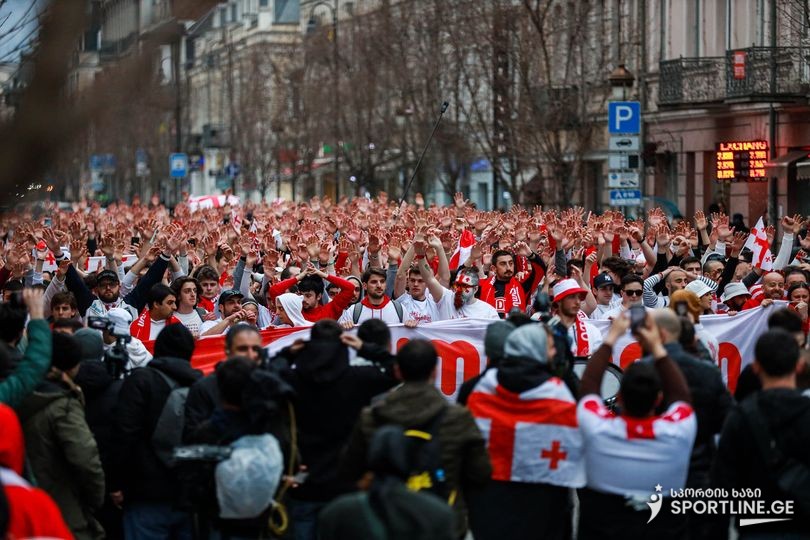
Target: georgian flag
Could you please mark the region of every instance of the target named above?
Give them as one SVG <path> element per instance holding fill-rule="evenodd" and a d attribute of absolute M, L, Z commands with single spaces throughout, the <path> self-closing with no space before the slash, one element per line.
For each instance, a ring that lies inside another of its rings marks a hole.
<path fill-rule="evenodd" d="M 760 217 L 754 228 L 752 228 L 749 236 L 744 246 L 752 251 L 752 265 L 766 271 L 771 271 L 773 268 L 773 258 L 765 230 L 763 219 Z"/>
<path fill-rule="evenodd" d="M 586 483 L 583 442 L 576 420 L 576 401 L 561 379 L 554 376 L 541 385 L 520 394 L 515 394 L 501 387 L 497 381 L 497 369 L 490 369 L 480 380 L 469 397 L 467 405 L 486 440 L 493 471 L 492 476 L 493 480 L 534 483 L 543 483 L 567 487 L 583 487 Z"/>
<path fill-rule="evenodd" d="M 449 260 L 449 266 L 450 270 L 455 270 L 464 262 L 469 258 L 472 249 L 476 242 L 475 236 L 472 231 L 465 229 L 462 233 L 459 239 L 457 248 Z"/>

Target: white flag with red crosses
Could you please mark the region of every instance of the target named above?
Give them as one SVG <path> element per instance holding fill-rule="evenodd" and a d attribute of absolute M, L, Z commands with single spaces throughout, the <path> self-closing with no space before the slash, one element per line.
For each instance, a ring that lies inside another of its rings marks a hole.
<path fill-rule="evenodd" d="M 763 270 L 768 271 L 773 270 L 773 256 L 770 249 L 770 244 L 767 238 L 764 223 L 761 216 L 752 230 L 744 246 L 752 251 L 752 265 Z"/>

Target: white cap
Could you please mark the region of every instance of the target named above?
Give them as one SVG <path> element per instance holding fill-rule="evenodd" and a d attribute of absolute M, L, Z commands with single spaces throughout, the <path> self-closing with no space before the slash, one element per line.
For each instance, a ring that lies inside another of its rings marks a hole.
<path fill-rule="evenodd" d="M 568 278 L 570 279 L 564 279 L 555 284 L 553 288 L 554 302 L 558 302 L 568 296 L 573 294 L 586 295 L 588 291 L 582 288 L 576 280 Z"/>
<path fill-rule="evenodd" d="M 701 280 L 694 280 L 688 284 L 685 288 L 687 290 L 694 293 L 699 298 L 703 296 L 708 293 L 712 292 L 711 288 Z"/>
<path fill-rule="evenodd" d="M 116 335 L 130 335 L 130 326 L 132 322 L 132 318 L 130 313 L 128 310 L 121 308 L 112 308 L 107 313 L 107 317 L 114 325 L 113 333 Z"/>
<path fill-rule="evenodd" d="M 725 288 L 723 293 L 721 297 L 721 302 L 726 302 L 730 299 L 736 297 L 745 295 L 746 296 L 751 296 L 750 291 L 740 282 L 734 282 L 728 284 Z"/>

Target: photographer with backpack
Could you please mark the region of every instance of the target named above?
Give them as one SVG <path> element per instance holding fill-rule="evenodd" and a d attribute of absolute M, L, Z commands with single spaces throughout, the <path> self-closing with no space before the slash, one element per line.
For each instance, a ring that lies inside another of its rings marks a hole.
<path fill-rule="evenodd" d="M 172 447 L 180 443 L 183 427 L 185 397 L 190 386 L 203 375 L 191 367 L 190 360 L 194 351 L 195 343 L 192 334 L 183 324 L 169 325 L 160 332 L 154 346 L 154 359 L 144 368 L 135 370 L 124 380 L 114 412 L 113 440 L 115 445 L 111 452 L 108 490 L 114 503 L 124 506 L 124 535 L 128 539 L 191 538 L 191 526 L 189 514 L 176 509 L 178 487 L 167 457 L 171 455 Z"/>
<path fill-rule="evenodd" d="M 492 471 L 484 440 L 470 412 L 465 408 L 448 402 L 434 384 L 438 359 L 436 351 L 430 341 L 410 340 L 396 355 L 395 373 L 404 381 L 402 385 L 389 393 L 376 405 L 364 408 L 351 438 L 343 461 L 342 472 L 349 480 L 358 481 L 365 474 L 370 442 L 377 429 L 387 424 L 402 426 L 410 436 L 420 439 L 425 443 L 410 445 L 418 455 L 412 456 L 413 466 L 406 483 L 410 489 L 417 491 L 429 491 L 446 500 L 456 513 L 456 527 L 454 537 L 461 538 L 466 531 L 466 514 L 463 493 L 466 488 L 483 486 L 490 478 Z"/>

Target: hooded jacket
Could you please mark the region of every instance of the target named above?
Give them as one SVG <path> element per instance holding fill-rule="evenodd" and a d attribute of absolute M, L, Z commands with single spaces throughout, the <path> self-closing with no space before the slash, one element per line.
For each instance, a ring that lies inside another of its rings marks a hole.
<path fill-rule="evenodd" d="M 290 383 L 296 391 L 295 409 L 301 462 L 308 467 L 309 475 L 306 482 L 290 493 L 293 497 L 302 500 L 329 501 L 339 495 L 352 489 L 351 484 L 340 480 L 337 474 L 340 456 L 363 407 L 368 405 L 373 397 L 393 387 L 397 382 L 392 373 L 390 365 L 350 366 L 347 348 L 338 341 L 314 340 L 307 343 L 299 353 L 287 356 L 292 368 Z"/>
<path fill-rule="evenodd" d="M 135 370 L 124 380 L 114 412 L 113 443 L 110 454 L 109 492 L 123 490 L 125 499 L 129 501 L 163 503 L 176 501 L 178 487 L 173 474 L 159 460 L 152 445 L 152 436 L 162 409 L 171 391 L 169 385 L 157 371 L 161 371 L 182 387 L 189 387 L 202 376 L 201 372 L 193 368 L 187 359 L 169 357 L 156 357 L 146 367 Z"/>
<path fill-rule="evenodd" d="M 27 330 L 28 334 L 28 344 L 22 359 L 11 374 L 0 382 L 0 402 L 15 407 L 28 395 L 41 380 L 47 371 L 50 365 L 52 350 L 51 332 L 47 322 L 43 319 L 29 321 Z"/>
<path fill-rule="evenodd" d="M 45 491 L 30 486 L 21 476 L 25 459 L 25 449 L 22 428 L 13 410 L 7 406 L 0 404 L 0 482 L 8 502 L 9 516 L 8 528 L 6 532 L 9 538 L 31 538 L 35 537 L 69 539 L 73 537 L 63 519 L 59 509 Z"/>
<path fill-rule="evenodd" d="M 47 380 L 40 384 L 32 395 L 28 396 L 21 405 L 19 414 L 23 428 L 31 471 L 38 485 L 51 495 L 61 510 L 66 522 L 77 539 L 104 538 L 103 530 L 93 517 L 93 512 L 103 505 L 105 494 L 104 474 L 95 440 L 85 420 L 83 397 L 78 389 L 69 387 L 64 383 Z"/>
<path fill-rule="evenodd" d="M 755 441 L 744 410 L 740 404 L 731 409 L 723 427 L 712 471 L 712 486 L 725 489 L 756 488 L 761 489 L 762 496 L 757 498 L 767 501 L 795 499 L 782 491 L 769 471 Z M 795 389 L 771 389 L 758 392 L 760 414 L 783 456 L 793 458 L 810 468 L 810 455 L 807 450 L 810 446 L 810 401 Z M 798 507 L 794 506 L 796 512 L 790 521 L 760 525 L 746 526 L 745 532 L 792 533 L 805 536 L 810 530 L 810 516 L 801 514 Z"/>
<path fill-rule="evenodd" d="M 363 409 L 359 422 L 352 435 L 341 470 L 347 479 L 354 481 L 360 479 L 366 470 L 369 442 L 378 427 L 388 424 L 394 424 L 409 428 L 425 428 L 441 411 L 445 410 L 438 432 L 442 466 L 445 472 L 448 489 L 463 492 L 469 488 L 480 487 L 488 482 L 492 471 L 484 440 L 471 414 L 466 408 L 449 403 L 432 383 L 406 382 L 374 406 Z M 463 535 L 466 528 L 464 498 L 456 497 L 454 506 L 457 522 L 457 536 Z"/>

